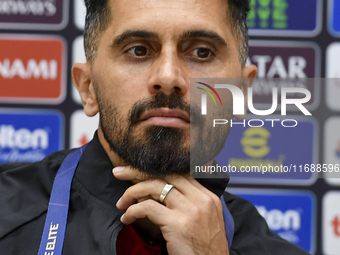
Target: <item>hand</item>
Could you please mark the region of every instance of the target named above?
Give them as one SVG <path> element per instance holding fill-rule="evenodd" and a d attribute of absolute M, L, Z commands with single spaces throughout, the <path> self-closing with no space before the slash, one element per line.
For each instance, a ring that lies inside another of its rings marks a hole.
<path fill-rule="evenodd" d="M 221 254 L 229 254 L 224 224 L 222 204 L 219 198 L 196 181 L 188 176 L 183 176 L 175 175 L 161 179 L 149 179 L 139 171 L 130 167 L 126 167 L 121 171 L 113 171 L 116 178 L 122 180 L 130 180 L 136 184 L 127 189 L 121 198 L 117 203 L 117 208 L 126 211 L 120 220 L 126 224 L 130 224 L 138 219 L 147 217 L 150 221 L 159 226 L 163 236 L 167 243 L 167 248 L 169 255 L 180 254 L 190 255 L 191 254 L 212 254 L 216 255 Z M 174 185 L 164 200 L 162 205 L 159 201 L 159 197 L 164 187 L 168 183 Z"/>

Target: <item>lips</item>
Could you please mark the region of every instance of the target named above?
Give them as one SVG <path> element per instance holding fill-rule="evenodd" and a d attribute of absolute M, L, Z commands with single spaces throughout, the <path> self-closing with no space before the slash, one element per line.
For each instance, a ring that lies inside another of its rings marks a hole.
<path fill-rule="evenodd" d="M 155 109 L 148 111 L 142 115 L 140 119 L 142 122 L 154 125 L 173 127 L 184 127 L 190 124 L 190 116 L 182 110 L 177 109 L 161 108 L 157 108 L 159 109 Z"/>

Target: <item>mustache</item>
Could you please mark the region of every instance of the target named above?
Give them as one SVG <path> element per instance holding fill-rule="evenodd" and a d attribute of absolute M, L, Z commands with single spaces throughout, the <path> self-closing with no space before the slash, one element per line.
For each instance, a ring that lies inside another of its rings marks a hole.
<path fill-rule="evenodd" d="M 154 109 L 161 108 L 178 109 L 183 111 L 187 113 L 190 117 L 190 121 L 193 125 L 193 123 L 202 123 L 203 120 L 200 114 L 200 110 L 198 106 L 191 105 L 183 100 L 181 96 L 177 92 L 173 92 L 168 95 L 163 92 L 159 92 L 151 98 L 142 100 L 135 103 L 132 107 L 129 113 L 129 117 L 130 127 L 136 125 L 140 120 L 142 114 L 147 111 Z"/>

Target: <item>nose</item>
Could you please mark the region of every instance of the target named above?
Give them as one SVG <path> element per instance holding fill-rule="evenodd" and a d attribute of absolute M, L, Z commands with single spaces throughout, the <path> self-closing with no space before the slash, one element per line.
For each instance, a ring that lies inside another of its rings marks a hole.
<path fill-rule="evenodd" d="M 148 88 L 151 94 L 156 94 L 161 91 L 166 94 L 170 94 L 176 92 L 182 96 L 188 92 L 189 86 L 189 80 L 187 70 L 185 66 L 180 59 L 178 55 L 177 50 L 170 47 L 164 47 L 161 51 L 159 56 L 156 61 L 153 62 L 152 67 L 150 71 L 150 78 L 148 82 Z"/>

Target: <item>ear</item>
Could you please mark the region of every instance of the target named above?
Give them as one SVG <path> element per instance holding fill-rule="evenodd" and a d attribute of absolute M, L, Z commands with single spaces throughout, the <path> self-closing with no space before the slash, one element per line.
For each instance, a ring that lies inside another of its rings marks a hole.
<path fill-rule="evenodd" d="M 256 77 L 257 73 L 257 68 L 255 65 L 251 65 L 243 68 L 242 72 L 243 76 L 243 81 L 241 89 L 244 95 L 244 104 L 245 102 L 244 109 L 245 107 L 244 111 L 246 114 L 246 108 L 248 97 L 248 88 L 251 87 Z M 242 120 L 243 118 L 244 120 L 245 114 L 241 115 L 237 115 L 233 116 L 238 120 Z"/>
<path fill-rule="evenodd" d="M 72 69 L 72 73 L 73 83 L 77 89 L 80 95 L 86 115 L 90 117 L 95 116 L 99 111 L 99 109 L 91 78 L 91 65 L 88 61 L 87 63 L 77 63 L 73 65 Z"/>

